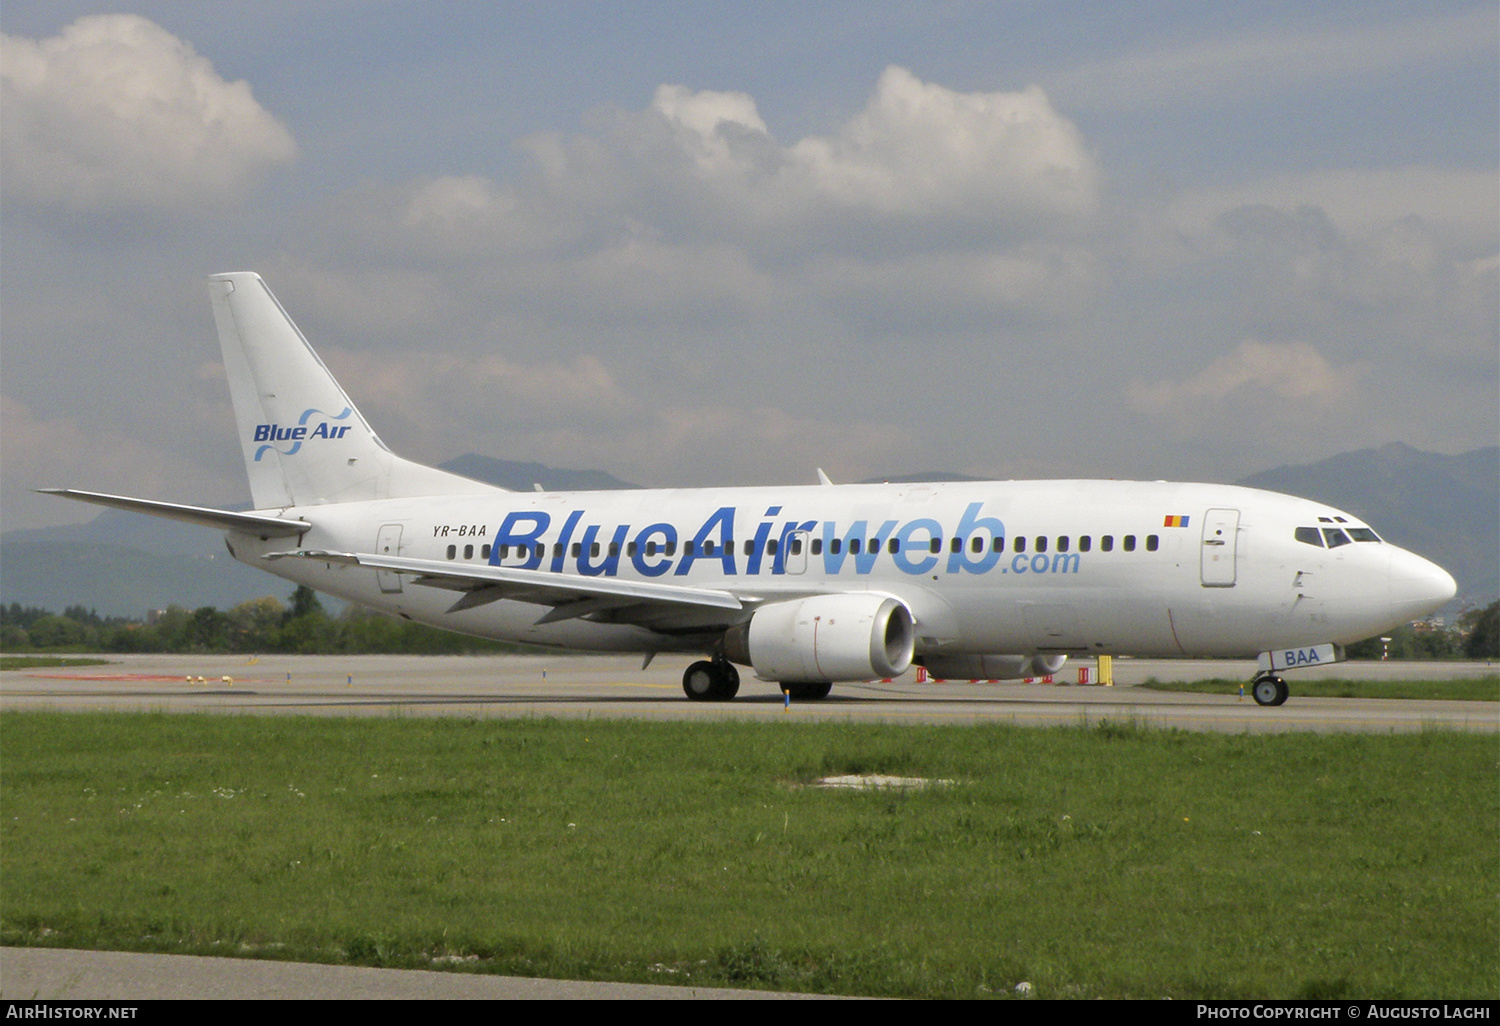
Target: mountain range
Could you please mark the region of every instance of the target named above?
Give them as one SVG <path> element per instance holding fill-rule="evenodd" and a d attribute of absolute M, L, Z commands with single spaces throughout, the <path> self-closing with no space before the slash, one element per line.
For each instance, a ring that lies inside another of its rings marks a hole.
<path fill-rule="evenodd" d="M 44 607 L 56 611 L 77 604 L 106 616 L 142 617 L 148 610 L 174 605 L 191 608 L 209 605 L 225 609 L 252 598 L 289 595 L 293 586 L 231 559 L 218 532 L 108 509 L 87 523 L 0 533 L 0 604 Z M 1450 611 L 1489 603 L 1500 596 L 1500 446 L 1454 455 L 1434 454 L 1394 442 L 1383 447 L 1338 455 L 1310 465 L 1286 466 L 1254 474 L 1235 483 L 1321 500 L 1363 518 L 1389 541 L 1422 554 L 1450 570 L 1460 587 Z M 444 469 L 516 491 L 604 490 L 639 487 L 599 470 L 569 470 L 467 454 L 441 465 Z M 963 476 L 943 471 L 874 480 L 968 480 Z"/>

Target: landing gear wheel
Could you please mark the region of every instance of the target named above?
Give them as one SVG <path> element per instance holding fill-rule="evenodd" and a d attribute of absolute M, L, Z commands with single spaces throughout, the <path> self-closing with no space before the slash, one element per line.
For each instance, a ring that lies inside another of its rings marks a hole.
<path fill-rule="evenodd" d="M 782 682 L 781 688 L 789 694 L 791 699 L 800 701 L 825 699 L 831 693 L 832 682 Z"/>
<path fill-rule="evenodd" d="M 688 698 L 695 701 L 726 701 L 732 699 L 737 693 L 740 681 L 738 672 L 733 665 L 725 661 L 715 661 L 701 660 L 690 665 L 683 675 L 683 689 Z"/>
<path fill-rule="evenodd" d="M 1252 685 L 1252 693 L 1256 702 L 1263 706 L 1278 706 L 1283 704 L 1289 696 L 1289 688 L 1285 681 L 1277 676 L 1265 675 L 1256 678 Z"/>

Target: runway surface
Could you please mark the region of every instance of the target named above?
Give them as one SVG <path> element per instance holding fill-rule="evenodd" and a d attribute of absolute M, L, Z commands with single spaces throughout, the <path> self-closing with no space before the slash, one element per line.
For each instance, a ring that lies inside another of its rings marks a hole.
<path fill-rule="evenodd" d="M 36 948 L 4 948 L 0 950 L 0 996 L 23 1005 L 30 1000 L 86 1001 L 221 1000 L 277 999 L 282 1000 L 668 1000 L 824 999 L 828 996 L 736 989 L 553 980 L 473 974 L 304 964 L 260 960 Z"/>
<path fill-rule="evenodd" d="M 357 716 L 390 715 L 629 717 L 682 720 L 789 718 L 904 723 L 1008 723 L 1041 726 L 1094 724 L 1106 719 L 1173 728 L 1230 732 L 1339 731 L 1390 732 L 1435 728 L 1500 733 L 1500 702 L 1315 698 L 1298 696 L 1298 681 L 1322 677 L 1356 677 L 1362 679 L 1434 679 L 1495 675 L 1494 663 L 1346 663 L 1287 674 L 1292 698 L 1282 707 L 1260 707 L 1246 694 L 1179 694 L 1136 687 L 1146 680 L 1230 679 L 1249 683 L 1255 664 L 1244 661 L 1116 660 L 1114 688 L 1075 684 L 1079 668 L 1071 662 L 1055 683 L 918 682 L 911 672 L 893 681 L 836 685 L 829 699 L 785 704 L 779 691 L 745 673 L 738 698 L 728 703 L 691 703 L 681 692 L 680 677 L 686 659 L 662 657 L 644 671 L 635 657 L 577 656 L 420 657 L 402 656 L 152 656 L 121 656 L 108 666 L 17 670 L 0 673 L 0 712 L 27 708 Z"/>

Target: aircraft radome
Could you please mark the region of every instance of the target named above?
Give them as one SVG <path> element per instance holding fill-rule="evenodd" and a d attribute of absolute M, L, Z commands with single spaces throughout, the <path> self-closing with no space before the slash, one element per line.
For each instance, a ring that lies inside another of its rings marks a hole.
<path fill-rule="evenodd" d="M 1432 612 L 1455 595 L 1455 582 L 1441 567 L 1383 540 L 1357 517 L 1317 502 L 1243 487 L 1196 483 L 1067 480 L 838 485 L 797 486 L 584 492 L 512 492 L 397 457 L 384 446 L 256 273 L 229 273 L 210 277 L 212 301 L 255 510 L 237 512 L 66 489 L 51 494 L 222 529 L 234 558 L 330 594 L 402 617 L 469 634 L 568 649 L 699 654 L 682 678 L 689 699 L 728 700 L 739 690 L 738 663 L 798 698 L 822 698 L 834 683 L 897 676 L 917 662 L 938 678 L 1011 679 L 1057 671 L 1069 656 L 1260 657 L 1252 694 L 1264 706 L 1285 702 L 1284 670 L 1342 659 L 1344 646 Z"/>

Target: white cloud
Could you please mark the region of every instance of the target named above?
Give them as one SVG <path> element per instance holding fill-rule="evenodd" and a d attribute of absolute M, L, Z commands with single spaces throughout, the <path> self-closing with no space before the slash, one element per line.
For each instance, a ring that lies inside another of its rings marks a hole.
<path fill-rule="evenodd" d="M 1466 61 L 1493 60 L 1496 47 L 1494 8 L 1481 4 L 1468 12 L 1429 14 L 1386 23 L 1246 34 L 1238 36 L 1136 50 L 1051 77 L 1054 90 L 1071 104 L 1104 110 L 1136 110 L 1166 105 L 1216 106 L 1228 98 L 1239 101 L 1304 91 L 1333 80 L 1419 68 L 1452 66 Z"/>
<path fill-rule="evenodd" d="M 892 66 L 883 73 L 866 108 L 831 136 L 805 138 L 790 149 L 788 157 L 813 194 L 834 206 L 865 208 L 877 215 L 959 215 L 970 221 L 1069 218 L 1092 213 L 1098 200 L 1098 174 L 1077 128 L 1056 112 L 1043 90 L 1034 85 L 1020 92 L 962 93 L 921 81 L 904 69 Z"/>
<path fill-rule="evenodd" d="M 8 199 L 76 212 L 133 210 L 184 211 L 204 202 L 236 197 L 266 169 L 292 160 L 297 150 L 290 133 L 256 101 L 247 82 L 227 82 L 189 44 L 135 14 L 80 17 L 55 37 L 39 40 L 0 34 L 0 173 Z"/>
<path fill-rule="evenodd" d="M 1294 408 L 1305 413 L 1315 407 L 1343 403 L 1356 393 L 1356 383 L 1366 370 L 1358 365 L 1333 366 L 1316 348 L 1304 342 L 1264 342 L 1252 339 L 1241 342 L 1234 350 L 1185 380 L 1150 383 L 1139 380 L 1132 381 L 1127 390 L 1131 406 L 1140 411 L 1200 423 L 1203 414 L 1232 397 L 1246 398 L 1282 409 Z"/>
<path fill-rule="evenodd" d="M 831 133 L 783 146 L 773 136 L 748 95 L 661 85 L 647 111 L 622 113 L 593 135 L 533 137 L 525 142 L 538 170 L 531 202 L 588 224 L 588 230 L 604 238 L 645 225 L 671 239 L 711 236 L 769 252 L 933 245 L 1018 238 L 1073 228 L 1097 211 L 1100 174 L 1080 132 L 1035 85 L 1020 92 L 962 93 L 921 80 L 900 67 L 884 71 L 864 109 Z"/>

